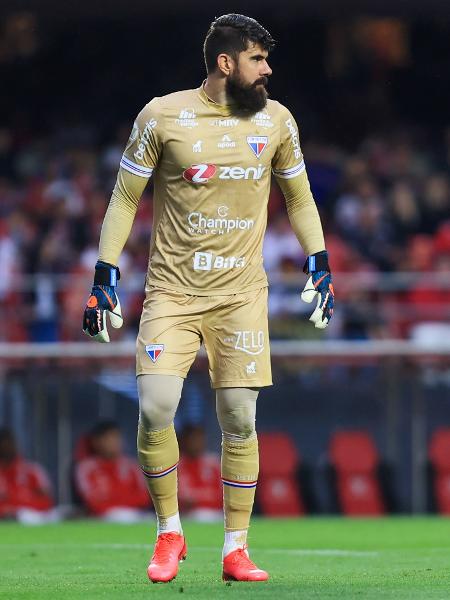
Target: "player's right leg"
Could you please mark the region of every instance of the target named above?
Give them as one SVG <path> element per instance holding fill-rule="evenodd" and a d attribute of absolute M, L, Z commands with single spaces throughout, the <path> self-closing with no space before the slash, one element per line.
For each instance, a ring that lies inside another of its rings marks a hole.
<path fill-rule="evenodd" d="M 148 569 L 149 578 L 155 582 L 166 582 L 176 576 L 178 569 L 178 561 L 186 556 L 186 548 L 178 512 L 177 489 L 177 466 L 179 457 L 178 444 L 173 423 L 184 380 L 200 346 L 199 316 L 195 298 L 178 293 L 153 288 L 146 293 L 137 341 L 137 375 L 140 409 L 138 436 L 138 449 L 139 461 L 145 476 L 157 515 L 158 531 L 154 554 Z"/>
<path fill-rule="evenodd" d="M 180 377 L 171 375 L 155 375 L 138 375 L 138 388 L 140 408 L 137 441 L 139 461 L 146 479 L 157 517 L 158 528 L 155 550 L 148 568 L 148 576 L 154 582 L 168 582 L 177 575 L 179 561 L 186 557 L 186 546 L 178 511 L 177 486 L 177 468 L 179 457 L 178 444 L 173 421 L 179 401 L 184 380 Z"/>

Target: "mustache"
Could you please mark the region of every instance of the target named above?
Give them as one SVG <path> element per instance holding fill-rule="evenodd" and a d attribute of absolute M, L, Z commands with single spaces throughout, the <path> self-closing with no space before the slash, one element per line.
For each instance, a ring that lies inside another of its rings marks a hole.
<path fill-rule="evenodd" d="M 264 85 L 266 88 L 269 82 L 268 77 L 264 76 L 257 80 L 256 80 L 252 86 L 253 87 L 255 87 L 260 84 Z"/>

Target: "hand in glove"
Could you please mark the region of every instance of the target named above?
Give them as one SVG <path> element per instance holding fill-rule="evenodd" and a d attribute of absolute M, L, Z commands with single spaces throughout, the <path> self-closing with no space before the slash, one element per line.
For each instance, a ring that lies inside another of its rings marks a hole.
<path fill-rule="evenodd" d="M 317 297 L 317 305 L 309 320 L 313 322 L 316 328 L 322 329 L 326 328 L 333 314 L 334 302 L 334 291 L 332 283 L 332 278 L 328 262 L 328 252 L 322 251 L 308 257 L 305 263 L 303 270 L 305 273 L 310 274 L 301 296 L 303 301 L 310 303 Z"/>
<path fill-rule="evenodd" d="M 110 340 L 106 324 L 106 315 L 108 312 L 111 325 L 115 328 L 119 328 L 123 326 L 123 321 L 120 303 L 116 291 L 117 282 L 120 278 L 120 273 L 119 268 L 99 260 L 95 267 L 95 271 L 94 284 L 89 298 L 86 305 L 83 318 L 83 329 L 84 333 L 99 342 L 109 342 Z"/>

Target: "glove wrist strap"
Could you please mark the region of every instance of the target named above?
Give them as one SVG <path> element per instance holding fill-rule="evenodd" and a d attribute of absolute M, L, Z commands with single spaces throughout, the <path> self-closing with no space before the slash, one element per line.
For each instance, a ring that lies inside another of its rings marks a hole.
<path fill-rule="evenodd" d="M 106 285 L 114 287 L 117 286 L 117 283 L 120 278 L 120 271 L 118 267 L 102 261 L 97 261 L 95 268 L 94 285 Z"/>
<path fill-rule="evenodd" d="M 322 251 L 309 256 L 308 256 L 306 260 L 302 271 L 306 274 L 310 274 L 319 271 L 326 271 L 330 272 L 330 269 L 328 261 L 328 255 L 327 251 Z"/>

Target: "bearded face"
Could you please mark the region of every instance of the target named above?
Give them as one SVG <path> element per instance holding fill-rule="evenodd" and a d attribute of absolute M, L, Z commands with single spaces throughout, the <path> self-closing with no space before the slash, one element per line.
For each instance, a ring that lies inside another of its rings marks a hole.
<path fill-rule="evenodd" d="M 250 115 L 258 112 L 264 108 L 267 104 L 268 92 L 266 88 L 268 84 L 268 78 L 265 76 L 259 77 L 256 81 L 249 83 L 244 79 L 238 66 L 234 72 L 229 75 L 226 81 L 226 93 L 228 97 L 236 107 L 237 111 L 241 113 Z"/>

